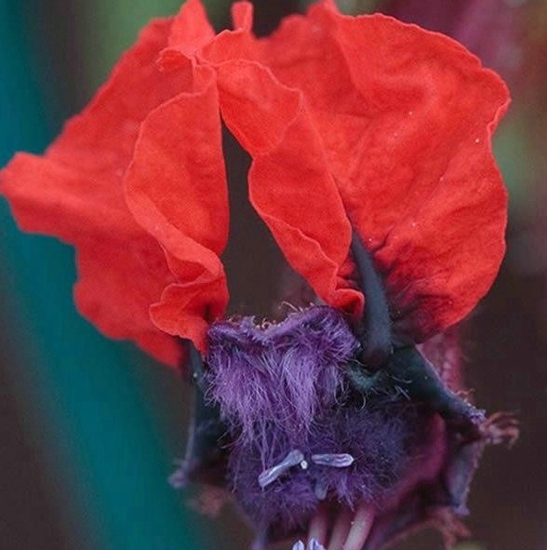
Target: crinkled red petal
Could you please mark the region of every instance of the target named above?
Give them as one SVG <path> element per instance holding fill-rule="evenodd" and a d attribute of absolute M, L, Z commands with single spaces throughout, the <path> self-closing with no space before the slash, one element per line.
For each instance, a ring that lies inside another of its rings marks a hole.
<path fill-rule="evenodd" d="M 174 280 L 166 265 L 163 253 L 157 242 L 138 227 L 123 204 L 118 201 L 115 193 L 97 188 L 95 178 L 84 175 L 76 168 L 32 155 L 18 154 L 2 173 L 2 191 L 8 198 L 19 224 L 24 230 L 54 235 L 78 248 L 77 260 L 79 280 L 75 288 L 75 299 L 81 313 L 98 326 L 103 333 L 114 338 L 132 338 L 144 349 L 162 361 L 175 364 L 179 354 L 173 339 L 160 332 L 151 324 L 148 313 L 149 304 L 158 299 L 164 287 Z M 153 350 L 148 344 L 154 340 Z"/>
<path fill-rule="evenodd" d="M 134 339 L 145 349 L 157 357 L 174 364 L 179 359 L 171 337 L 163 334 L 149 321 L 148 306 L 161 296 L 162 289 L 173 281 L 160 247 L 133 219 L 126 205 L 121 182 L 125 170 L 130 161 L 139 126 L 150 110 L 171 97 L 178 88 L 176 80 L 159 74 L 153 63 L 158 52 L 165 46 L 171 21 L 157 21 L 148 26 L 142 33 L 136 46 L 124 56 L 114 70 L 110 79 L 87 108 L 67 124 L 62 134 L 43 156 L 18 155 L 2 173 L 2 191 L 9 200 L 20 226 L 25 230 L 54 235 L 77 247 L 79 279 L 76 289 L 76 300 L 81 312 L 108 336 Z M 147 343 L 151 337 L 156 341 L 152 350 Z"/>
<path fill-rule="evenodd" d="M 481 67 L 477 59 L 452 40 L 380 15 L 350 18 L 338 14 L 332 2 L 326 1 L 312 8 L 308 17 L 294 16 L 286 19 L 280 30 L 271 37 L 260 41 L 260 58 L 283 84 L 301 90 L 315 128 L 322 141 L 327 165 L 339 189 L 348 214 L 368 249 L 372 252 L 386 283 L 396 329 L 416 340 L 422 340 L 462 319 L 492 285 L 504 252 L 504 232 L 506 221 L 506 194 L 491 152 L 491 134 L 510 101 L 506 87 L 496 74 Z M 291 160 L 279 164 L 291 170 Z M 331 233 L 327 237 L 333 241 L 338 236 Z"/>
<path fill-rule="evenodd" d="M 221 139 L 221 128 L 215 72 L 204 67 L 195 71 L 193 91 L 177 95 L 151 112 L 141 126 L 132 161 L 125 178 L 127 203 L 136 220 L 155 238 L 165 251 L 171 271 L 181 283 L 176 285 L 177 290 L 164 293 L 160 304 L 154 307 L 152 319 L 159 328 L 171 334 L 194 339 L 203 348 L 204 323 L 224 314 L 228 295 L 223 267 L 218 256 L 225 248 L 228 232 L 228 199 Z M 176 312 L 175 317 L 169 318 L 169 311 Z M 180 304 L 194 304 L 184 309 Z M 201 309 L 196 306 L 197 293 Z M 196 331 L 191 319 L 200 328 Z"/>
<path fill-rule="evenodd" d="M 216 319 L 222 316 L 225 308 L 223 304 L 228 301 L 228 295 L 225 279 L 223 275 L 215 279 L 207 277 L 202 281 L 195 281 L 190 284 L 174 283 L 166 288 L 159 303 L 153 305 L 150 310 L 152 320 L 167 333 L 184 336 L 192 340 L 198 349 L 202 351 L 206 349 L 206 332 L 212 319 Z M 211 303 L 210 298 L 211 294 L 219 298 L 216 303 Z"/>
<path fill-rule="evenodd" d="M 273 77 L 270 71 L 257 63 L 239 60 L 225 62 L 217 66 L 221 112 L 227 126 L 254 159 L 249 174 L 250 197 L 255 208 L 269 227 L 287 259 L 294 269 L 303 275 L 322 299 L 335 306 L 358 313 L 362 310 L 363 298 L 361 292 L 340 285 L 339 272 L 347 257 L 351 235 L 351 228 L 325 158 L 322 142 L 313 125 L 300 92 L 286 87 Z"/>
<path fill-rule="evenodd" d="M 333 2 L 326 0 L 311 10 L 308 17 L 291 16 L 273 37 L 258 41 L 251 35 L 252 11 L 249 3 L 237 3 L 232 10 L 236 30 L 215 37 L 199 0 L 188 0 L 175 20 L 150 24 L 90 106 L 72 121 L 43 158 L 19 154 L 2 173 L 2 191 L 8 196 L 21 225 L 28 230 L 53 234 L 78 247 L 80 278 L 76 291 L 81 311 L 110 336 L 135 338 L 144 349 L 173 364 L 178 352 L 169 334 L 192 338 L 202 350 L 206 324 L 224 313 L 228 293 L 219 255 L 225 246 L 228 222 L 226 187 L 220 135 L 219 105 L 227 125 L 254 158 L 249 177 L 251 199 L 291 263 L 327 303 L 359 315 L 364 297 L 347 282 L 351 221 L 375 259 L 386 284 L 397 330 L 420 341 L 462 319 L 489 288 L 503 255 L 506 197 L 490 148 L 491 135 L 508 102 L 507 89 L 495 74 L 481 68 L 477 60 L 453 41 L 382 16 L 347 18 L 338 14 Z"/>
<path fill-rule="evenodd" d="M 233 24 L 233 29 L 241 29 L 245 31 L 251 31 L 253 24 L 253 4 L 244 1 L 242 2 L 235 2 L 231 7 L 231 12 Z"/>
<path fill-rule="evenodd" d="M 173 20 L 168 42 L 168 47 L 173 47 L 188 56 L 192 56 L 215 37 L 215 32 L 209 22 L 203 5 L 200 0 L 188 0 L 183 4 L 179 13 Z"/>

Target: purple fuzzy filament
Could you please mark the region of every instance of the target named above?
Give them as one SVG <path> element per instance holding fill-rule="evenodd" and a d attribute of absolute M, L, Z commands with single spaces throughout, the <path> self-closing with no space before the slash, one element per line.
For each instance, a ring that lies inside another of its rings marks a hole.
<path fill-rule="evenodd" d="M 343 366 L 354 354 L 359 345 L 342 314 L 329 307 L 314 307 L 289 316 L 283 323 L 257 326 L 252 318 L 246 317 L 237 322 L 223 322 L 214 324 L 209 331 L 208 375 L 209 399 L 219 403 L 225 419 L 240 436 L 248 442 L 263 438 L 270 424 L 277 426 L 293 443 L 290 448 L 297 448 L 299 440 L 307 434 L 317 412 L 334 405 L 343 387 Z"/>

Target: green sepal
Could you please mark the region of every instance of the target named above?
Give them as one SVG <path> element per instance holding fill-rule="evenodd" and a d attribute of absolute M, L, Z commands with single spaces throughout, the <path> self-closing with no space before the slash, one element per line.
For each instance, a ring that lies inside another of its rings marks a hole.
<path fill-rule="evenodd" d="M 395 349 L 381 370 L 371 373 L 367 372 L 359 363 L 355 362 L 349 365 L 348 374 L 354 388 L 365 396 L 380 393 L 387 393 L 395 397 L 425 404 L 444 418 L 447 423 L 457 427 L 459 431 L 473 437 L 480 437 L 479 426 L 484 420 L 484 413 L 447 388 L 432 364 L 423 356 L 415 346 L 405 346 Z"/>
<path fill-rule="evenodd" d="M 221 417 L 219 405 L 208 402 L 205 396 L 205 384 L 202 358 L 193 344 L 189 343 L 187 347 L 188 353 L 188 364 L 192 372 L 192 377 L 194 384 L 193 411 L 189 427 L 185 457 L 181 462 L 178 471 L 172 476 L 171 480 L 174 485 L 181 487 L 189 483 L 202 483 L 221 487 L 225 487 L 226 469 L 226 460 L 227 428 Z"/>

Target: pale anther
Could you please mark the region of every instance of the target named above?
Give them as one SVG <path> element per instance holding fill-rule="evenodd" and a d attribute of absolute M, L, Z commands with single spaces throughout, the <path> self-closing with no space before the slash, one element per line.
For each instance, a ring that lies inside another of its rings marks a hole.
<path fill-rule="evenodd" d="M 318 454 L 312 455 L 311 459 L 315 464 L 323 466 L 328 466 L 340 468 L 346 467 L 351 465 L 354 461 L 354 457 L 347 453 L 342 453 L 340 454 Z"/>
<path fill-rule="evenodd" d="M 259 485 L 263 488 L 271 483 L 292 467 L 296 466 L 304 461 L 304 456 L 302 452 L 298 450 L 293 450 L 287 455 L 283 461 L 264 471 L 259 475 L 258 479 Z"/>

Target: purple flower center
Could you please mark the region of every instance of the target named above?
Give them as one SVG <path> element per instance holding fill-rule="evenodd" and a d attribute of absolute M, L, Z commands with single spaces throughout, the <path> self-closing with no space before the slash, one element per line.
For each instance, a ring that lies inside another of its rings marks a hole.
<path fill-rule="evenodd" d="M 229 433 L 228 483 L 241 506 L 261 530 L 275 531 L 277 536 L 305 530 L 320 504 L 356 509 L 366 504 L 378 508 L 387 507 L 404 490 L 409 471 L 414 470 L 413 478 L 425 477 L 443 460 L 444 448 L 438 441 L 440 426 L 437 415 L 424 405 L 410 402 L 404 395 L 378 391 L 365 397 L 354 387 L 347 366 L 356 359 L 360 345 L 343 314 L 329 307 L 313 307 L 291 315 L 279 324 L 257 325 L 252 317 L 216 323 L 209 329 L 209 350 L 207 358 L 207 399 L 218 404 Z"/>

